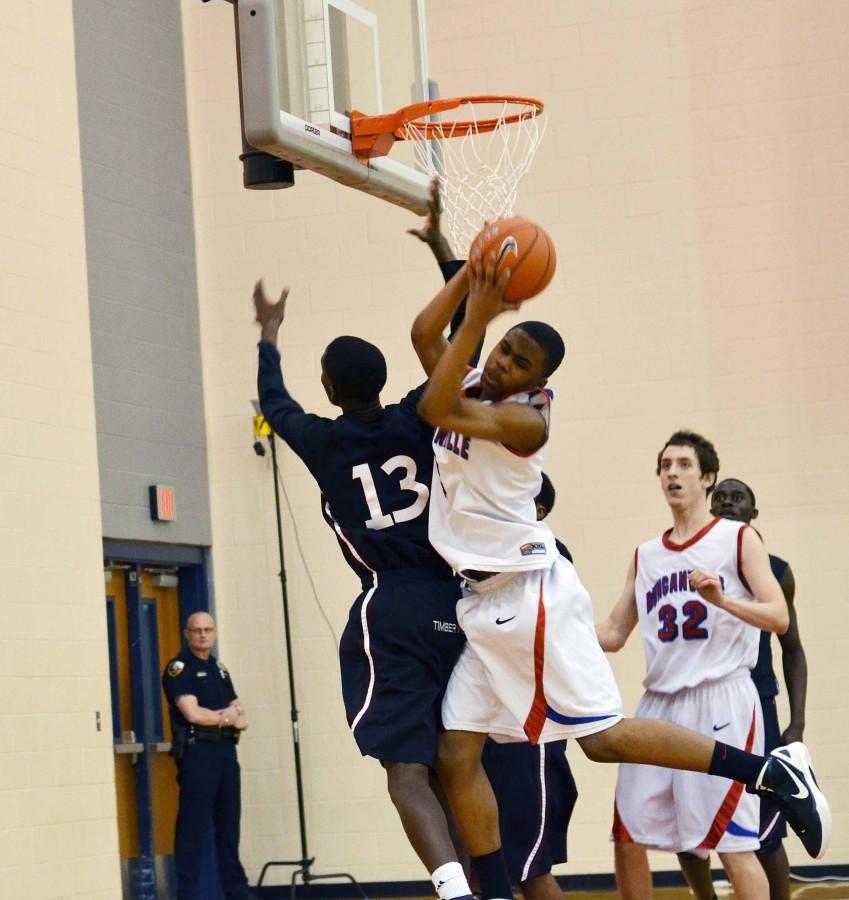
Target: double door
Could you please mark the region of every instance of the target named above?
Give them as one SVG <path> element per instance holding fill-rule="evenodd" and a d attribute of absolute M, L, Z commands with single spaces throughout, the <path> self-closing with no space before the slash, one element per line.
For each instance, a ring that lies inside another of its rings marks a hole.
<path fill-rule="evenodd" d="M 174 761 L 170 756 L 171 728 L 160 681 L 162 669 L 169 659 L 180 651 L 180 608 L 176 574 L 134 564 L 118 563 L 106 568 L 106 610 L 108 631 L 119 846 L 124 900 L 164 900 L 173 894 L 173 853 L 178 794 Z"/>
<path fill-rule="evenodd" d="M 182 624 L 192 612 L 208 609 L 205 550 L 197 548 L 147 548 L 127 543 L 105 542 L 105 600 L 108 632 L 119 849 L 122 871 L 123 900 L 171 900 L 177 895 L 173 857 L 178 798 L 175 763 L 170 754 L 172 736 L 168 709 L 161 685 L 162 671 L 169 660 L 180 652 L 182 645 Z M 211 839 L 206 851 L 202 897 L 217 900 L 223 896 L 218 883 Z"/>

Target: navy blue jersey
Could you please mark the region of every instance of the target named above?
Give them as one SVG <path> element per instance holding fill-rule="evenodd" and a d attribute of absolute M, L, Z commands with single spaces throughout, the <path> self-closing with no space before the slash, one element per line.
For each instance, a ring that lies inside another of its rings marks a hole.
<path fill-rule="evenodd" d="M 752 670 L 751 676 L 760 697 L 769 697 L 776 696 L 779 692 L 778 681 L 774 672 L 771 641 L 772 632 L 762 631 L 760 639 L 759 652 L 756 664 Z M 779 557 L 769 554 L 770 565 L 775 578 L 780 581 L 788 567 L 788 563 Z"/>
<path fill-rule="evenodd" d="M 399 403 L 388 405 L 371 421 L 345 412 L 333 420 L 305 412 L 286 390 L 280 367 L 280 356 L 275 345 L 264 341 L 259 343 L 259 366 L 258 385 L 261 411 L 274 430 L 302 460 L 322 490 L 322 513 L 336 535 L 345 558 L 364 583 L 371 584 L 373 572 L 413 568 L 434 570 L 442 575 L 450 572 L 447 565 L 429 544 L 427 507 L 433 462 L 430 441 L 434 430 L 417 416 L 416 407 L 424 386 L 409 392 Z"/>
<path fill-rule="evenodd" d="M 555 541 L 558 552 L 570 562 L 574 562 L 571 554 L 566 545 L 562 543 L 559 539 L 555 539 Z"/>

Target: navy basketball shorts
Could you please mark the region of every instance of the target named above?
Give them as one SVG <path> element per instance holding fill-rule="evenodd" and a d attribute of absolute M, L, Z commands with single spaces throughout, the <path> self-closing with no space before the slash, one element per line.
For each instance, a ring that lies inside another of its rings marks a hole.
<path fill-rule="evenodd" d="M 517 886 L 526 881 L 549 873 L 554 864 L 565 862 L 567 858 L 566 833 L 577 797 L 577 789 L 565 753 L 567 741 L 555 741 L 534 746 L 528 743 L 512 743 L 500 744 L 488 739 L 483 750 L 483 764 L 493 788 L 498 803 L 501 838 L 511 880 Z"/>
<path fill-rule="evenodd" d="M 760 848 L 757 853 L 767 855 L 775 852 L 780 848 L 782 839 L 787 835 L 786 823 L 783 814 L 762 795 L 760 810 Z M 781 744 L 781 732 L 779 724 L 775 696 L 762 696 L 760 700 L 762 709 L 764 726 L 764 753 L 767 754 Z"/>
<path fill-rule="evenodd" d="M 353 605 L 340 644 L 341 682 L 347 719 L 360 752 L 384 762 L 434 764 L 440 726 L 439 713 L 445 686 L 466 639 L 457 625 L 456 604 L 461 592 L 457 580 L 420 568 L 377 573 L 375 586 L 363 592 Z"/>

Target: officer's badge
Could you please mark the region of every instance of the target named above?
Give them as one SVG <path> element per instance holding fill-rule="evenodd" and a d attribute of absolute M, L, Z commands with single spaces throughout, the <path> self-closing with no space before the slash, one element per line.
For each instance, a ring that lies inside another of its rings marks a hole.
<path fill-rule="evenodd" d="M 179 659 L 175 659 L 168 664 L 167 671 L 168 675 L 175 678 L 181 674 L 185 667 L 185 663 Z"/>

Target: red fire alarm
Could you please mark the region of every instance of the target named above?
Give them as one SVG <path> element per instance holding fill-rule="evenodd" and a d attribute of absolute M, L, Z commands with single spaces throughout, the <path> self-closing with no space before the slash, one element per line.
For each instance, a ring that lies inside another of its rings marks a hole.
<path fill-rule="evenodd" d="M 150 511 L 152 520 L 165 521 L 174 521 L 176 518 L 175 495 L 174 488 L 161 485 L 150 485 L 149 490 Z"/>

